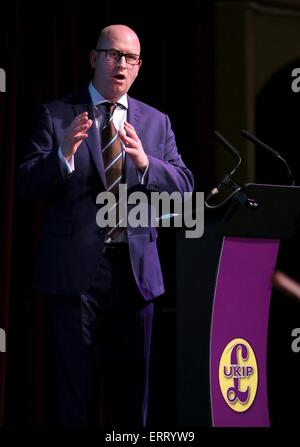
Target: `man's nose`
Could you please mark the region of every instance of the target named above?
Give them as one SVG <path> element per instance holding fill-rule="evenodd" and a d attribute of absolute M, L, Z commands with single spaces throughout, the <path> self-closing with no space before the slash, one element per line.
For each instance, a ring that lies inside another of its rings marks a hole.
<path fill-rule="evenodd" d="M 126 59 L 124 55 L 122 55 L 118 62 L 118 64 L 119 66 L 126 67 Z"/>

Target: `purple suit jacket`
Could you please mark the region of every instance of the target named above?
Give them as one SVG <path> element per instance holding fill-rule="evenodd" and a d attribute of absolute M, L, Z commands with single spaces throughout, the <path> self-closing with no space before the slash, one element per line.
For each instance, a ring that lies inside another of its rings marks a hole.
<path fill-rule="evenodd" d="M 96 203 L 96 196 L 106 188 L 105 174 L 99 148 L 101 143 L 99 133 L 95 125 L 90 128 L 88 138 L 82 143 L 75 155 L 75 171 L 68 177 L 63 176 L 59 164 L 58 149 L 63 140 L 66 129 L 77 114 L 88 110 L 90 118 L 94 119 L 93 106 L 87 89 L 80 93 L 43 105 L 37 125 L 29 144 L 28 153 L 19 171 L 19 190 L 24 197 L 31 200 L 43 194 L 46 201 L 46 209 L 41 241 L 38 253 L 34 282 L 34 289 L 46 293 L 76 295 L 84 293 L 92 283 L 101 255 L 104 242 L 104 232 L 96 225 L 96 215 L 99 207 Z M 193 190 L 193 178 L 191 172 L 187 169 L 178 153 L 174 135 L 167 116 L 155 109 L 128 96 L 128 120 L 135 128 L 149 159 L 149 167 L 144 188 L 149 191 L 185 192 Z M 128 241 L 133 272 L 139 289 L 143 296 L 147 301 L 165 292 L 156 243 L 157 233 L 155 227 L 148 227 L 128 228 Z M 140 181 L 137 170 L 128 155 L 125 164 L 127 189 L 139 188 Z"/>

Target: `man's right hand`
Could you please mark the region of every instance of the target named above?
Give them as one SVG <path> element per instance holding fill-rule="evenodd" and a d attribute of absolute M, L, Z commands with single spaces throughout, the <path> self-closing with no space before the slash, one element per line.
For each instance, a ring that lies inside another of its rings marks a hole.
<path fill-rule="evenodd" d="M 88 112 L 83 112 L 75 118 L 67 130 L 65 136 L 64 140 L 61 147 L 62 153 L 66 160 L 69 161 L 76 152 L 82 141 L 88 137 L 88 133 L 87 132 L 93 124 L 92 120 L 88 118 Z"/>

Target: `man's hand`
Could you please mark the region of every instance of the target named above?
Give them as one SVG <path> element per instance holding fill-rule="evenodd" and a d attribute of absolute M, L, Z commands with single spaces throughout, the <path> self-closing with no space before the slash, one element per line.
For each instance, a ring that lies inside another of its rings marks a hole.
<path fill-rule="evenodd" d="M 125 133 L 121 128 L 118 132 L 121 140 L 125 146 L 125 151 L 130 157 L 135 165 L 139 170 L 143 172 L 146 168 L 148 164 L 148 158 L 144 150 L 141 142 L 137 135 L 135 130 L 133 126 L 125 121 L 124 126 Z"/>
<path fill-rule="evenodd" d="M 83 112 L 75 118 L 67 130 L 65 136 L 61 149 L 64 156 L 67 161 L 69 161 L 71 157 L 75 154 L 82 141 L 88 137 L 87 132 L 94 122 L 88 118 L 88 112 Z"/>

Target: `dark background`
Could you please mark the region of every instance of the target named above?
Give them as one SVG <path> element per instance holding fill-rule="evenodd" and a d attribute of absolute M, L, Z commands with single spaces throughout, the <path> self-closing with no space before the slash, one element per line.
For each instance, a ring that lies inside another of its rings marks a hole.
<path fill-rule="evenodd" d="M 7 332 L 7 354 L 1 356 L 1 368 L 0 416 L 5 426 L 42 426 L 48 421 L 51 411 L 51 390 L 47 384 L 51 371 L 45 346 L 45 318 L 43 297 L 35 296 L 31 290 L 31 279 L 42 214 L 42 204 L 22 203 L 15 192 L 16 170 L 24 154 L 24 145 L 36 118 L 39 104 L 80 89 L 90 81 L 92 73 L 89 63 L 89 51 L 94 47 L 100 30 L 110 23 L 124 23 L 133 28 L 141 38 L 143 63 L 140 74 L 131 90 L 131 95 L 169 114 L 177 139 L 178 146 L 188 167 L 193 170 L 198 183 L 197 190 L 203 190 L 205 178 L 212 175 L 210 152 L 202 149 L 211 138 L 212 114 L 211 93 L 211 24 L 212 4 L 191 3 L 188 9 L 172 5 L 172 19 L 167 2 L 134 3 L 103 1 L 85 3 L 77 1 L 49 1 L 38 4 L 10 1 L 1 17 L 0 30 L 1 53 L 0 66 L 6 69 L 7 93 L 1 95 L 0 123 L 1 163 L 1 209 L 3 213 L 1 237 L 2 249 L 0 324 Z M 152 423 L 173 423 L 175 419 L 175 299 L 173 234 L 165 232 L 160 248 L 168 293 L 158 301 L 153 340 L 152 387 L 149 418 Z"/>
<path fill-rule="evenodd" d="M 31 288 L 32 270 L 42 216 L 42 204 L 22 203 L 15 193 L 16 170 L 23 157 L 24 143 L 30 133 L 40 103 L 52 100 L 79 89 L 90 81 L 92 74 L 88 56 L 96 41 L 99 31 L 110 23 L 123 23 L 133 28 L 141 38 L 143 65 L 130 94 L 169 114 L 177 139 L 177 143 L 184 160 L 195 176 L 197 191 L 208 191 L 216 181 L 213 145 L 214 115 L 214 18 L 213 1 L 206 0 L 172 4 L 166 1 L 136 2 L 125 2 L 102 0 L 85 3 L 75 0 L 49 1 L 38 4 L 11 0 L 0 13 L 0 67 L 5 69 L 7 78 L 7 93 L 0 95 L 0 175 L 1 237 L 0 278 L 1 289 L 0 304 L 0 326 L 7 331 L 7 354 L 0 354 L 0 424 L 16 427 L 25 426 L 44 426 L 49 420 L 51 409 L 51 388 L 46 384 L 51 372 L 45 347 L 45 318 L 43 297 L 33 295 Z M 175 257 L 174 232 L 162 230 L 159 245 L 167 292 L 157 303 L 153 342 L 152 377 L 149 417 L 152 425 L 168 426 L 176 423 L 176 348 Z M 279 294 L 272 299 L 270 319 L 270 407 L 272 423 L 278 425 L 295 420 L 300 400 L 299 386 L 295 385 L 299 369 L 299 360 L 291 351 L 290 329 L 300 326 L 299 304 Z M 298 185 L 300 180 L 298 141 L 298 96 L 286 92 L 281 88 L 291 67 L 286 67 L 257 99 L 257 135 L 280 151 L 290 161 Z M 257 181 L 281 183 L 282 179 L 282 167 L 266 153 L 257 157 Z M 279 259 L 280 267 L 295 278 L 300 280 L 298 254 L 298 238 L 287 244 Z M 276 368 L 278 363 L 286 366 L 290 380 L 287 393 L 276 393 L 282 386 L 282 376 Z M 193 284 L 187 286 L 187 293 L 193 293 Z"/>

